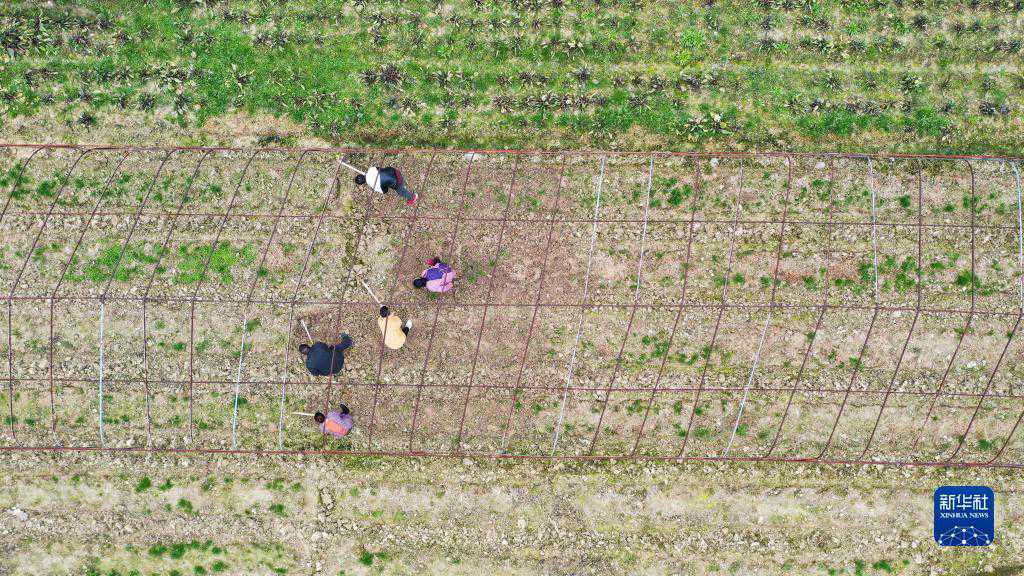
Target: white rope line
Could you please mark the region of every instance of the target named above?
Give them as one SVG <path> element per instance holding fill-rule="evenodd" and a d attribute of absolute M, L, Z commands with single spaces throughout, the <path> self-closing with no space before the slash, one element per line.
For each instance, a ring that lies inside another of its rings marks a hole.
<path fill-rule="evenodd" d="M 99 322 L 99 378 L 98 383 L 99 405 L 99 434 L 101 447 L 105 447 L 104 416 L 104 335 L 105 313 L 105 303 L 101 301 L 100 305 Z"/>
<path fill-rule="evenodd" d="M 633 302 L 635 307 L 639 303 L 640 297 L 640 290 L 642 282 L 642 271 L 646 250 L 646 240 L 648 232 L 649 212 L 653 180 L 654 158 L 654 153 L 650 158 L 648 175 L 646 192 L 644 200 L 644 215 L 638 262 L 637 266 L 636 279 Z M 627 332 L 623 338 L 628 339 L 629 335 Z M 614 382 L 609 381 L 609 389 Z M 634 307 L 632 314 L 635 314 L 636 308 Z M 604 402 L 608 401 L 607 395 Z M 619 359 L 621 361 L 621 353 Z"/>
<path fill-rule="evenodd" d="M 1016 162 L 1008 162 L 1012 170 L 1014 176 L 1017 194 L 1018 222 L 1018 234 L 1019 252 L 1018 257 L 1020 278 L 1018 283 L 1020 299 L 1020 309 L 1024 314 L 1024 218 L 1022 218 L 1022 191 L 1021 180 L 1019 170 Z"/>
<path fill-rule="evenodd" d="M 644 200 L 644 217 L 637 268 L 633 304 L 638 305 L 640 297 L 640 290 L 642 283 L 642 270 L 646 248 L 646 240 L 648 229 L 648 220 L 653 178 L 654 153 L 650 158 L 646 192 Z M 598 430 L 603 421 L 605 411 L 612 392 L 611 388 L 614 384 L 614 379 L 617 372 L 613 372 L 612 379 L 609 380 L 608 388 L 604 397 L 605 405 L 597 421 Z M 623 338 L 623 346 L 616 360 L 618 364 L 622 359 L 622 353 L 630 335 L 628 329 Z M 632 326 L 632 320 L 636 312 L 635 306 L 631 312 L 630 327 Z M 596 435 L 594 441 L 596 446 Z"/>
<path fill-rule="evenodd" d="M 879 295 L 877 241 L 876 210 L 876 195 L 874 183 L 873 168 L 872 158 L 868 158 L 868 185 L 871 195 L 871 221 L 872 243 L 873 261 L 874 283 L 874 301 L 877 306 L 879 300 Z"/>
<path fill-rule="evenodd" d="M 558 421 L 554 431 L 554 436 L 551 451 L 551 455 L 555 453 L 564 419 L 567 397 L 574 373 L 576 358 L 587 308 L 581 307 L 575 342 L 570 359 L 570 363 L 561 403 Z M 596 244 L 598 221 L 606 162 L 606 157 L 602 155 L 599 180 L 597 189 L 592 231 L 592 235 L 588 258 L 582 302 L 585 304 L 588 300 L 589 292 L 589 282 L 594 249 Z"/>
<path fill-rule="evenodd" d="M 291 342 L 290 333 L 291 328 L 294 321 L 294 310 L 289 310 L 289 322 L 288 324 L 289 336 L 286 340 L 286 348 L 284 356 L 285 358 L 283 369 L 283 376 L 281 380 L 279 410 L 278 437 L 278 449 L 284 449 L 284 414 L 286 402 L 286 387 L 289 375 L 288 368 L 289 352 Z"/>
<path fill-rule="evenodd" d="M 640 290 L 642 269 L 646 246 L 646 239 L 648 231 L 648 221 L 650 198 L 652 189 L 654 158 L 653 153 L 650 158 L 647 187 L 644 204 L 644 216 L 639 256 L 637 268 L 637 282 L 634 295 L 634 304 L 638 303 Z"/>
<path fill-rule="evenodd" d="M 239 353 L 239 358 L 234 394 L 232 421 L 232 449 L 237 449 L 237 427 L 238 405 L 242 375 L 245 351 L 245 340 L 247 332 L 248 316 L 246 315 L 243 319 L 241 339 L 241 343 Z"/>
<path fill-rule="evenodd" d="M 143 372 L 148 383 L 149 371 L 148 342 L 147 330 L 148 332 L 148 308 L 144 300 L 143 305 L 143 323 L 142 330 L 144 334 L 143 341 Z M 146 447 L 149 448 L 153 446 L 152 433 L 152 414 L 151 395 L 149 392 L 147 383 L 145 392 L 147 428 L 147 436 Z"/>
<path fill-rule="evenodd" d="M 258 282 L 258 277 L 253 284 L 244 309 L 241 330 L 241 341 L 239 353 L 239 360 L 234 391 L 232 419 L 232 449 L 237 449 L 237 423 L 239 395 L 244 365 L 245 347 L 245 339 L 248 331 L 249 315 L 249 309 L 252 297 L 252 293 Z M 282 211 L 291 191 L 295 176 L 303 160 L 304 155 L 299 158 L 285 192 L 285 197 L 282 203 Z M 267 246 L 264 252 L 264 257 L 277 231 L 278 221 L 276 220 L 272 231 L 266 240 Z M 339 162 L 344 163 L 339 158 Z"/>
<path fill-rule="evenodd" d="M 748 394 L 758 366 L 766 338 L 767 330 L 770 324 L 774 310 L 774 306 L 770 305 L 760 337 L 759 342 L 748 378 L 739 407 L 738 413 L 728 442 L 723 455 L 727 457 L 733 443 L 745 408 L 745 404 L 748 398 Z M 743 173 L 743 166 L 741 163 L 739 179 L 740 178 L 739 190 L 742 191 Z M 780 245 L 783 241 L 783 236 L 780 234 Z M 787 167 L 789 166 L 790 160 L 787 156 Z M 777 279 L 777 273 L 776 277 L 773 281 Z"/>
<path fill-rule="evenodd" d="M 723 456 L 728 456 L 730 450 L 736 435 L 744 410 L 750 388 L 755 375 L 762 351 L 763 346 L 766 339 L 766 333 L 772 317 L 772 312 L 770 309 L 763 326 L 758 346 L 743 394 L 736 419 L 733 426 L 730 438 L 724 451 Z"/>
<path fill-rule="evenodd" d="M 287 330 L 289 335 L 286 342 L 280 390 L 278 436 L 278 449 L 284 449 L 285 412 L 287 387 L 289 379 L 289 366 L 291 339 L 291 334 L 295 313 L 294 297 L 297 297 L 297 288 L 293 297 L 293 301 L 289 306 L 288 326 Z M 324 202 L 324 209 L 329 210 L 330 190 L 335 189 L 340 185 L 340 166 L 352 167 L 344 162 L 345 154 L 341 154 L 338 159 L 338 167 L 329 182 L 329 186 Z M 311 255 L 316 241 L 315 234 L 311 239 L 304 258 L 307 262 Z M 308 328 L 303 324 L 308 336 Z"/>

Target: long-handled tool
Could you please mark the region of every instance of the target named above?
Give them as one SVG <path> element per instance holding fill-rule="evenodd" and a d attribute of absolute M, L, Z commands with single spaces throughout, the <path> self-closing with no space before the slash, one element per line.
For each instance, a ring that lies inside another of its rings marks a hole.
<path fill-rule="evenodd" d="M 313 344 L 313 340 L 311 335 L 305 322 L 304 319 L 300 319 L 300 322 L 306 333 L 310 344 L 311 345 Z"/>
<path fill-rule="evenodd" d="M 356 173 L 365 175 L 365 172 L 343 161 L 339 160 L 340 164 L 351 170 Z"/>
<path fill-rule="evenodd" d="M 361 277 L 359 280 L 370 295 L 373 299 L 379 306 L 383 306 L 380 300 L 376 296 L 372 290 L 364 280 Z"/>
<path fill-rule="evenodd" d="M 356 173 L 365 177 L 366 174 L 367 173 L 343 161 L 339 160 L 339 163 L 349 169 Z M 374 182 L 372 183 L 371 188 L 376 188 L 380 180 L 380 173 L 378 172 Z"/>
<path fill-rule="evenodd" d="M 315 415 L 316 414 L 311 413 L 301 412 L 291 412 L 291 414 L 295 415 L 311 417 Z"/>

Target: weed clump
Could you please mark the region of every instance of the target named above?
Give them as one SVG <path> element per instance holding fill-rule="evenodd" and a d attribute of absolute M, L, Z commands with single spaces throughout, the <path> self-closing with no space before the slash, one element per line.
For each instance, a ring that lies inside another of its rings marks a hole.
<path fill-rule="evenodd" d="M 174 282 L 178 284 L 193 284 L 205 280 L 209 273 L 215 273 L 223 284 L 231 284 L 234 279 L 233 270 L 238 264 L 251 265 L 256 257 L 249 243 L 237 248 L 226 242 L 220 242 L 215 249 L 207 245 L 196 246 L 184 245 L 179 247 L 179 260 Z"/>

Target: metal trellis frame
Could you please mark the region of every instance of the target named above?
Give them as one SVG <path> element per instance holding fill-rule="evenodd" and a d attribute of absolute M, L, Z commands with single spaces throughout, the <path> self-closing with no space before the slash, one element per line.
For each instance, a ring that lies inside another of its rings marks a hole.
<path fill-rule="evenodd" d="M 0 216 L 17 263 L 0 268 L 5 283 L 8 436 L 0 450 L 428 456 L 567 460 L 627 459 L 1024 468 L 1024 390 L 1015 384 L 1024 307 L 1024 222 L 1018 158 L 970 155 L 614 152 L 588 151 L 173 147 L 0 143 L 0 164 L 8 178 Z M 344 375 L 311 378 L 292 352 L 298 318 L 316 319 L 333 331 L 370 328 L 347 355 Z M 413 208 L 360 186 L 341 188 L 342 160 L 354 155 L 402 166 L 420 197 Z M 400 279 L 419 272 L 418 243 L 425 230 L 442 230 L 434 240 L 459 274 L 452 292 L 433 295 L 407 288 Z M 294 405 L 330 407 L 336 394 L 355 409 L 356 430 L 343 447 L 308 423 L 287 424 Z M 357 273 L 391 307 L 418 321 L 405 349 L 387 353 L 367 309 L 377 305 L 354 286 Z M 253 270 L 234 286 L 215 255 L 223 240 L 251 243 Z M 185 338 L 178 368 L 155 369 L 169 357 L 159 331 L 162 309 L 177 315 Z M 194 281 L 172 285 L 176 243 L 202 246 Z M 105 277 L 83 281 L 77 268 L 107 246 L 116 248 Z M 98 312 L 98 329 L 68 337 L 78 318 L 56 312 L 77 305 Z M 116 197 L 114 179 L 131 171 L 146 175 L 130 203 Z M 274 247 L 298 244 L 278 279 L 264 272 Z M 223 352 L 206 353 L 197 344 L 197 320 L 217 333 Z M 157 180 L 179 178 L 181 199 L 164 208 Z M 193 191 L 209 178 L 221 178 L 230 192 L 220 199 Z M 152 248 L 152 256 L 135 268 L 127 259 L 139 241 Z M 946 345 L 939 361 L 919 359 L 930 338 Z M 120 361 L 124 340 L 142 346 L 136 362 Z M 52 174 L 52 188 L 26 192 L 25 183 Z M 885 276 L 901 258 L 905 262 L 899 290 Z M 138 330 L 125 332 L 117 319 L 138 310 Z M 956 251 L 945 265 L 926 262 L 931 251 Z M 263 219 L 270 228 L 246 235 L 242 223 Z M 255 334 L 249 321 L 268 312 L 275 318 Z M 302 293 L 307 282 L 328 287 L 322 296 Z M 997 254 L 1015 254 L 1016 262 L 991 264 Z M 963 188 L 962 199 L 943 185 L 947 178 Z M 285 231 L 305 224 L 301 240 Z M 60 252 L 51 266 L 41 254 Z"/>

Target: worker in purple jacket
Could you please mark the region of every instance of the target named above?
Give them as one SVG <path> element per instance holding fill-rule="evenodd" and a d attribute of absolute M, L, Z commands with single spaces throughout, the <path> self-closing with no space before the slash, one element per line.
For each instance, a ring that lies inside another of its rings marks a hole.
<path fill-rule="evenodd" d="M 326 415 L 319 411 L 314 414 L 314 421 L 319 425 L 321 433 L 330 434 L 338 439 L 345 437 L 354 426 L 354 422 L 348 407 L 344 404 L 340 404 L 338 411 L 329 411 Z"/>
<path fill-rule="evenodd" d="M 455 276 L 453 269 L 447 264 L 435 257 L 427 261 L 428 268 L 424 270 L 420 277 L 414 279 L 413 284 L 414 288 L 420 289 L 425 288 L 432 292 L 443 293 L 452 289 Z"/>

